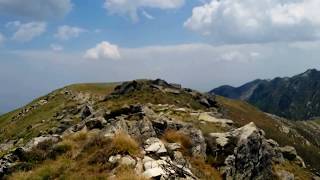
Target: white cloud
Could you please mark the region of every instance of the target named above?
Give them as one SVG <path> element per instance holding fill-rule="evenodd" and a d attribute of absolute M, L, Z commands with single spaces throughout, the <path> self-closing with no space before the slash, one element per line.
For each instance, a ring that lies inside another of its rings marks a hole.
<path fill-rule="evenodd" d="M 138 14 L 138 10 L 145 8 L 155 8 L 164 10 L 169 9 L 175 9 L 179 8 L 184 5 L 185 1 L 186 0 L 105 0 L 105 2 L 104 6 L 108 11 L 109 13 L 114 14 L 125 15 L 129 15 L 130 17 L 133 21 L 137 21 L 139 18 Z"/>
<path fill-rule="evenodd" d="M 319 38 L 320 28 L 320 0 L 296 0 L 292 1 L 286 0 L 281 1 L 277 0 L 262 0 L 258 1 L 250 0 L 225 0 L 221 1 L 211 0 L 211 2 L 206 3 L 193 9 L 192 15 L 184 24 L 185 27 L 193 31 L 198 32 L 204 35 L 211 36 L 214 40 L 218 40 L 224 42 L 239 42 L 244 43 L 261 42 L 284 41 L 311 40 Z"/>
<path fill-rule="evenodd" d="M 42 34 L 46 31 L 47 24 L 44 22 L 34 22 L 24 23 L 24 24 L 18 21 L 16 21 L 12 23 L 8 23 L 7 25 L 14 25 L 17 30 L 14 34 L 12 38 L 13 40 L 21 42 L 26 42 L 30 41 L 36 37 L 40 36 Z"/>
<path fill-rule="evenodd" d="M 87 50 L 84 56 L 86 59 L 99 60 L 97 59 L 106 60 L 110 59 L 113 60 L 117 60 L 121 58 L 118 46 L 105 41 L 102 42 L 96 45 L 96 47 L 92 48 Z"/>
<path fill-rule="evenodd" d="M 4 42 L 6 38 L 5 37 L 1 32 L 0 35 L 0 44 L 1 46 Z"/>
<path fill-rule="evenodd" d="M 59 44 L 51 44 L 50 47 L 53 51 L 62 51 L 63 50 L 63 46 L 62 46 Z"/>
<path fill-rule="evenodd" d="M 150 20 L 156 19 L 152 16 L 152 15 L 147 12 L 143 10 L 142 13 L 143 16 Z"/>
<path fill-rule="evenodd" d="M 12 16 L 25 17 L 39 20 L 40 19 L 63 17 L 65 15 L 71 10 L 73 5 L 72 6 L 71 0 L 17 0 L 0 0 L 0 14 L 8 15 Z"/>
<path fill-rule="evenodd" d="M 21 24 L 21 22 L 19 21 L 13 21 L 9 22 L 5 25 L 7 29 L 8 28 L 15 28 L 20 26 Z"/>
<path fill-rule="evenodd" d="M 59 27 L 57 32 L 54 36 L 59 39 L 62 40 L 69 40 L 69 39 L 78 37 L 81 33 L 86 32 L 86 30 L 82 28 L 69 26 L 68 25 L 64 25 Z"/>

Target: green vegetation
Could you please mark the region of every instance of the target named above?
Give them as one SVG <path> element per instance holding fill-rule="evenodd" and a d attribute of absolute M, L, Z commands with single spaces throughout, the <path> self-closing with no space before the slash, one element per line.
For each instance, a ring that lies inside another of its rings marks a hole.
<path fill-rule="evenodd" d="M 191 107 L 191 108 L 196 110 L 201 109 L 205 109 L 205 107 L 195 100 L 193 96 L 188 93 L 184 92 L 182 92 L 179 94 L 170 93 L 166 93 L 150 88 L 145 88 L 143 87 L 141 90 L 126 94 L 119 97 L 109 99 L 108 101 L 102 102 L 97 106 L 102 106 L 106 108 L 111 110 L 118 109 L 123 106 L 125 105 L 142 104 L 152 103 L 153 104 L 168 104 L 175 105 L 178 107 Z M 142 82 L 143 86 L 148 82 L 145 82 L 141 80 L 140 82 Z"/>

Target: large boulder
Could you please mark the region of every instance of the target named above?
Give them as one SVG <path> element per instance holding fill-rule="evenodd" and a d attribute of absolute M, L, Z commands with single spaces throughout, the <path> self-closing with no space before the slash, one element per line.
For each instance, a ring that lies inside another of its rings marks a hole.
<path fill-rule="evenodd" d="M 224 164 L 225 165 L 222 170 L 226 179 L 235 179 L 239 180 L 252 179 L 273 179 L 272 164 L 272 160 L 275 154 L 274 150 L 265 138 L 264 136 L 264 132 L 256 127 L 254 123 L 251 123 L 227 133 L 217 133 L 211 134 L 208 140 L 208 152 L 215 153 L 214 155 L 218 157 L 220 156 L 225 157 Z"/>

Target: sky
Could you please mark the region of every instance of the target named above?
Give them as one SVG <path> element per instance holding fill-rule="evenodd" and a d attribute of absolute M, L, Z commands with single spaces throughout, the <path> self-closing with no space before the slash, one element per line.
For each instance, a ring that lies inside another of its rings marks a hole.
<path fill-rule="evenodd" d="M 301 73 L 310 68 L 320 68 L 320 0 L 314 0 L 162 0 L 27 0 L 0 0 L 0 113 L 6 112 L 22 106 L 37 97 L 69 84 L 87 82 L 111 82 L 138 79 L 150 79 L 161 78 L 171 82 L 180 83 L 184 86 L 202 91 L 207 91 L 218 86 L 226 84 L 237 86 L 257 78 L 268 79 L 280 76 L 290 76 Z"/>

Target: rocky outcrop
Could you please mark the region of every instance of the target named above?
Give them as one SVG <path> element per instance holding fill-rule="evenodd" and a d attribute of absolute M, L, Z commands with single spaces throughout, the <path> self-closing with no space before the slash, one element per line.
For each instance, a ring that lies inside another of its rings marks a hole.
<path fill-rule="evenodd" d="M 267 140 L 264 136 L 264 132 L 256 127 L 254 123 L 251 123 L 245 126 L 226 133 L 212 133 L 208 139 L 208 151 L 211 153 L 215 153 L 215 156 L 222 161 L 223 166 L 221 169 L 226 179 L 265 179 L 268 177 L 273 180 L 272 162 L 275 162 L 275 158 L 279 161 L 283 160 L 282 156 L 279 151 L 276 142 Z"/>

